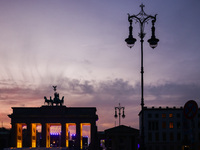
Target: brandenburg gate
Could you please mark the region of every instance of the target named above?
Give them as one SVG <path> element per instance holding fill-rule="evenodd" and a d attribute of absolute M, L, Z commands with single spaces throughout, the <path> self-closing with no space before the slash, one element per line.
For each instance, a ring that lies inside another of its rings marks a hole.
<path fill-rule="evenodd" d="M 61 125 L 61 147 L 69 147 L 69 128 L 72 124 L 76 126 L 75 149 L 83 149 L 83 135 L 82 130 L 84 125 L 90 126 L 90 135 L 91 141 L 90 146 L 92 149 L 96 149 L 97 143 L 97 130 L 96 121 L 98 120 L 98 116 L 96 114 L 96 107 L 67 107 L 62 105 L 64 101 L 64 96 L 60 101 L 59 97 L 59 93 L 56 92 L 56 86 L 54 86 L 54 98 L 49 100 L 44 96 L 45 102 L 49 105 L 44 105 L 40 107 L 12 107 L 14 113 L 8 115 L 11 119 L 12 131 L 12 137 L 11 141 L 13 147 L 22 148 L 25 144 L 25 147 L 29 147 L 36 148 L 36 141 L 37 137 L 36 130 L 36 126 L 39 125 L 41 126 L 41 138 L 40 147 L 44 147 L 49 148 L 50 146 L 50 126 L 55 125 Z M 22 143 L 23 139 L 22 128 L 26 124 L 27 130 L 26 143 Z"/>

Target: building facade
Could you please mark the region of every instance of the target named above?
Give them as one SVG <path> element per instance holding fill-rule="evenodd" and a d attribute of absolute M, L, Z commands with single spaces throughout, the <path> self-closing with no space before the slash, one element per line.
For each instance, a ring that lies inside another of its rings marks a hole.
<path fill-rule="evenodd" d="M 106 150 L 137 150 L 138 147 L 137 146 L 139 134 L 139 130 L 137 129 L 122 125 L 115 127 L 105 130 L 105 142 Z"/>
<path fill-rule="evenodd" d="M 1 129 L 0 127 L 0 150 L 4 148 L 8 148 L 10 143 L 9 144 L 10 134 L 10 130 L 2 127 Z"/>
<path fill-rule="evenodd" d="M 200 110 L 197 106 L 197 114 L 192 118 L 188 119 L 184 114 L 184 108 L 182 107 L 178 108 L 174 107 L 170 108 L 170 107 L 161 108 L 163 107 L 155 108 L 154 107 L 150 108 L 144 107 L 143 116 L 144 114 L 144 128 L 145 144 L 146 150 L 182 150 L 191 149 L 200 150 Z M 141 112 L 139 113 L 140 119 L 140 130 L 141 128 Z"/>

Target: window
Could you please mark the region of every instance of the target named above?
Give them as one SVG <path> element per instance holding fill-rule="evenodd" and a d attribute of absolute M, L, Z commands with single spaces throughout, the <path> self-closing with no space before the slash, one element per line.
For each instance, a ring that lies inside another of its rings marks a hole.
<path fill-rule="evenodd" d="M 200 118 L 200 114 L 198 114 L 198 118 Z"/>
<path fill-rule="evenodd" d="M 152 121 L 152 130 L 155 130 L 155 122 Z"/>
<path fill-rule="evenodd" d="M 178 112 L 177 117 L 178 118 L 180 118 L 180 114 Z"/>
<path fill-rule="evenodd" d="M 152 118 L 152 114 L 148 114 L 148 118 Z"/>
<path fill-rule="evenodd" d="M 124 136 L 120 136 L 119 141 L 120 139 L 120 143 L 123 143 L 125 138 Z"/>
<path fill-rule="evenodd" d="M 198 137 L 200 141 L 200 133 L 198 133 Z"/>
<path fill-rule="evenodd" d="M 159 132 L 156 132 L 155 135 L 155 140 L 158 141 L 159 141 Z"/>
<path fill-rule="evenodd" d="M 162 123 L 162 128 L 165 129 L 166 129 L 166 122 L 164 120 Z"/>
<path fill-rule="evenodd" d="M 170 112 L 169 117 L 172 118 L 173 116 L 172 112 L 171 114 Z"/>
<path fill-rule="evenodd" d="M 180 141 L 181 139 L 181 133 L 177 133 L 177 140 Z"/>
<path fill-rule="evenodd" d="M 158 130 L 159 129 L 159 125 L 157 120 L 155 123 L 156 127 L 155 125 L 155 130 Z"/>
<path fill-rule="evenodd" d="M 148 146 L 149 150 L 152 150 L 152 146 Z"/>
<path fill-rule="evenodd" d="M 163 141 L 166 141 L 166 132 L 163 132 L 162 135 Z"/>
<path fill-rule="evenodd" d="M 172 129 L 173 127 L 173 122 L 170 122 L 169 124 L 169 128 Z"/>
<path fill-rule="evenodd" d="M 155 150 L 159 150 L 159 146 L 155 146 Z"/>
<path fill-rule="evenodd" d="M 151 141 L 152 141 L 152 133 L 150 131 L 148 134 L 148 140 Z"/>
<path fill-rule="evenodd" d="M 155 118 L 159 118 L 159 114 L 155 114 Z"/>
<path fill-rule="evenodd" d="M 177 129 L 180 129 L 181 127 L 181 123 L 179 122 L 177 122 Z"/>
<path fill-rule="evenodd" d="M 166 145 L 162 147 L 162 150 L 167 150 L 167 146 Z"/>
<path fill-rule="evenodd" d="M 150 120 L 148 123 L 148 130 L 151 130 L 152 129 L 151 125 L 152 127 L 151 122 Z"/>
<path fill-rule="evenodd" d="M 170 134 L 170 141 L 173 141 L 174 139 L 174 135 L 172 131 Z"/>
<path fill-rule="evenodd" d="M 158 130 L 159 128 L 158 121 L 148 121 L 148 130 Z"/>
<path fill-rule="evenodd" d="M 166 118 L 166 114 L 162 114 L 162 118 Z"/>
<path fill-rule="evenodd" d="M 172 145 L 170 145 L 170 150 L 174 150 L 174 146 Z"/>

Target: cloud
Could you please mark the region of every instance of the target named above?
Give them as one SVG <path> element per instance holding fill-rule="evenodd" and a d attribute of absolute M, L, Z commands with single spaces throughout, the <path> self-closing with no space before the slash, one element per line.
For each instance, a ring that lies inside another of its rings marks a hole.
<path fill-rule="evenodd" d="M 68 107 L 96 107 L 99 118 L 98 125 L 100 130 L 102 130 L 106 127 L 112 127 L 117 121 L 114 117 L 114 107 L 117 107 L 119 102 L 120 104 L 125 107 L 125 112 L 126 118 L 122 120 L 123 124 L 134 127 L 138 127 L 138 123 L 136 122 L 138 119 L 138 114 L 141 108 L 140 103 L 140 83 L 133 85 L 128 81 L 123 79 L 117 79 L 100 81 L 88 80 L 82 80 L 66 78 L 62 78 L 57 80 L 57 90 L 60 94 L 60 96 L 65 96 L 65 105 Z M 200 85 L 196 84 L 178 84 L 170 82 L 166 82 L 159 85 L 146 84 L 144 87 L 144 94 L 145 106 L 149 107 L 170 106 L 168 107 L 177 106 L 184 106 L 185 102 L 191 99 L 196 100 L 199 104 L 199 97 Z M 53 90 L 52 85 L 43 84 L 39 85 L 34 85 L 18 84 L 13 86 L 12 82 L 10 86 L 0 88 L 0 102 L 1 106 L 5 106 L 5 108 L 1 109 L 0 113 L 5 112 L 11 112 L 11 107 L 19 107 L 23 106 L 36 107 L 40 107 L 44 102 L 43 96 L 53 96 Z"/>
<path fill-rule="evenodd" d="M 150 100 L 151 105 L 153 105 L 153 104 L 157 106 L 159 105 L 170 106 L 183 106 L 185 102 L 191 99 L 196 100 L 199 104 L 200 92 L 199 94 L 200 89 L 200 85 L 198 84 L 180 84 L 169 82 L 166 83 L 161 85 L 147 85 L 146 88 L 146 92 L 148 96 L 154 96 L 154 99 Z"/>

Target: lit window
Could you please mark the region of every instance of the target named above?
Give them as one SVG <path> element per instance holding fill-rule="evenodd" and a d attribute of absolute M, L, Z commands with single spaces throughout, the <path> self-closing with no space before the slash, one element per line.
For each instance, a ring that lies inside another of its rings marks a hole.
<path fill-rule="evenodd" d="M 172 112 L 171 114 L 170 112 L 169 117 L 172 118 L 173 116 Z"/>
<path fill-rule="evenodd" d="M 169 124 L 169 128 L 172 129 L 173 127 L 173 122 L 170 122 Z"/>
<path fill-rule="evenodd" d="M 166 114 L 162 114 L 162 118 L 166 118 Z"/>

